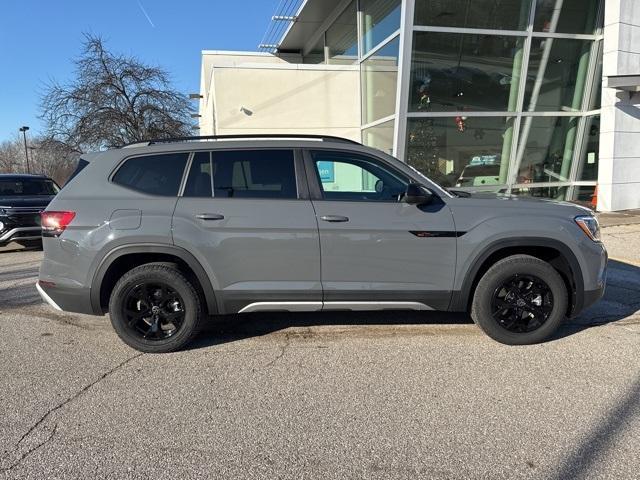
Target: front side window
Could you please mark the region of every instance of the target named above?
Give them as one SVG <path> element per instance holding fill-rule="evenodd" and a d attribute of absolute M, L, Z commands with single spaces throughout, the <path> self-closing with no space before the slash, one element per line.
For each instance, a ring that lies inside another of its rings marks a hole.
<path fill-rule="evenodd" d="M 311 153 L 321 187 L 324 200 L 331 200 L 397 202 L 406 190 L 407 184 L 399 175 L 377 162 L 369 158 L 341 152 L 320 151 Z"/>
<path fill-rule="evenodd" d="M 214 197 L 223 198 L 266 198 L 293 199 L 297 198 L 296 178 L 293 152 L 289 150 L 234 150 L 232 151 L 221 151 L 212 153 L 212 162 L 214 193 Z"/>
<path fill-rule="evenodd" d="M 113 182 L 140 192 L 160 196 L 177 196 L 182 177 L 189 153 L 150 155 L 128 159 L 118 170 L 112 178 Z"/>

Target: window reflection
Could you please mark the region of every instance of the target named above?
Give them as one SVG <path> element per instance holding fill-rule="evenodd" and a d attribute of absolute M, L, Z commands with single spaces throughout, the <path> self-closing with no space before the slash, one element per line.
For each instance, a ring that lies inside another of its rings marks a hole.
<path fill-rule="evenodd" d="M 432 111 L 479 110 L 510 111 L 515 110 L 521 67 L 524 40 L 518 37 L 424 32 L 417 32 L 414 37 L 414 48 L 412 60 L 411 75 L 410 111 Z"/>
<path fill-rule="evenodd" d="M 517 174 L 516 183 L 564 182 L 568 181 L 572 161 L 579 117 L 526 117 L 522 119 L 517 156 Z"/>
<path fill-rule="evenodd" d="M 582 181 L 597 180 L 598 175 L 599 155 L 600 133 L 600 116 L 595 116 L 586 118 L 585 135 L 585 144 L 584 153 L 581 158 L 581 162 L 578 168 L 577 179 Z"/>
<path fill-rule="evenodd" d="M 380 150 L 392 156 L 393 148 L 394 126 L 395 122 L 392 120 L 363 130 L 362 137 L 363 144 Z"/>
<path fill-rule="evenodd" d="M 417 0 L 415 6 L 415 25 L 453 27 L 495 29 L 508 30 L 524 30 L 528 22 L 530 11 L 530 0 Z"/>
<path fill-rule="evenodd" d="M 399 37 L 384 46 L 362 63 L 361 69 L 362 75 L 362 123 L 366 124 L 393 114 L 396 106 L 396 91 L 398 67 Z"/>
<path fill-rule="evenodd" d="M 356 63 L 358 59 L 357 34 L 357 19 L 356 4 L 354 0 L 330 27 L 326 33 L 326 42 L 328 50 L 328 63 L 333 64 L 351 64 Z"/>
<path fill-rule="evenodd" d="M 513 119 L 500 117 L 461 117 L 419 118 L 411 118 L 408 123 L 407 162 L 414 167 L 443 186 L 476 187 L 489 187 L 505 184 L 512 138 Z"/>
<path fill-rule="evenodd" d="M 529 70 L 525 95 L 525 108 L 531 111 L 547 111 L 570 110 L 577 111 L 581 109 L 583 96 L 587 77 L 591 48 L 593 42 L 589 41 L 569 39 L 533 38 L 529 63 Z"/>
<path fill-rule="evenodd" d="M 537 0 L 534 22 L 534 31 L 538 31 L 552 33 L 570 33 L 593 34 L 594 32 L 599 4 L 601 0 Z"/>
<path fill-rule="evenodd" d="M 362 11 L 363 23 L 363 49 L 365 54 L 376 46 L 382 41 L 400 28 L 400 20 L 401 4 L 400 0 L 360 0 L 360 6 Z"/>

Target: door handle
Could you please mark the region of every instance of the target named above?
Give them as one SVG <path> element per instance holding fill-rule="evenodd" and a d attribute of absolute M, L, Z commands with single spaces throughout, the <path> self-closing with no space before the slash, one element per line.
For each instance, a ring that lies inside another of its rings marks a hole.
<path fill-rule="evenodd" d="M 203 213 L 201 214 L 197 214 L 196 217 L 197 218 L 201 220 L 220 220 L 224 219 L 224 215 L 211 213 Z"/>
<path fill-rule="evenodd" d="M 349 218 L 345 216 L 335 215 L 324 215 L 320 217 L 321 220 L 329 222 L 348 222 Z"/>

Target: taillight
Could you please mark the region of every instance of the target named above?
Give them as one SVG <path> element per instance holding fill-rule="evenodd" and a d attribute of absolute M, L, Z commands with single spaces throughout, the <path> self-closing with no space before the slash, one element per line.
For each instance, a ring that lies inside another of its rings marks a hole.
<path fill-rule="evenodd" d="M 76 213 L 71 211 L 45 211 L 41 213 L 41 223 L 43 236 L 59 236 L 67 227 L 75 217 Z"/>

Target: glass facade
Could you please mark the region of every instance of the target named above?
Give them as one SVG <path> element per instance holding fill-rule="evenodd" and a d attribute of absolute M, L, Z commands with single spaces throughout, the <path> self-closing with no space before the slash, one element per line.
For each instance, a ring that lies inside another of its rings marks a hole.
<path fill-rule="evenodd" d="M 303 62 L 359 65 L 361 88 L 361 130 L 363 143 L 395 155 L 445 186 L 482 190 L 511 191 L 517 194 L 576 200 L 588 199 L 595 188 L 598 164 L 602 53 L 603 0 L 353 0 L 340 12 L 334 12 L 336 20 L 322 32 L 320 39 L 303 56 Z"/>
<path fill-rule="evenodd" d="M 407 2 L 408 16 L 414 20 L 410 32 L 403 32 L 410 63 L 403 71 L 409 74 L 406 84 L 406 102 L 401 101 L 398 118 L 406 117 L 406 130 L 398 135 L 402 143 L 396 150 L 402 159 L 445 186 L 482 190 L 511 191 L 517 194 L 550 197 L 559 199 L 584 200 L 594 188 L 597 177 L 599 137 L 599 112 L 603 2 L 599 0 L 416 0 Z"/>

